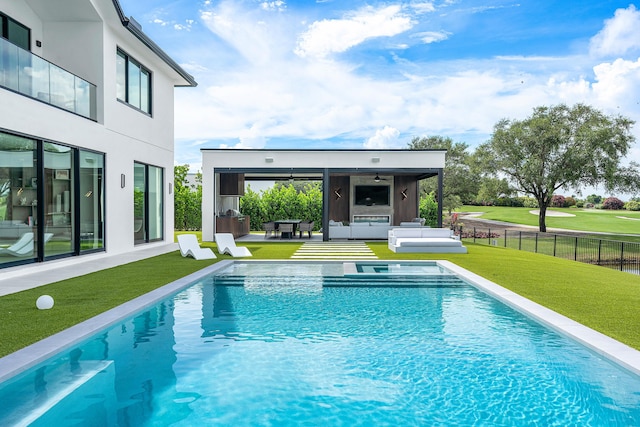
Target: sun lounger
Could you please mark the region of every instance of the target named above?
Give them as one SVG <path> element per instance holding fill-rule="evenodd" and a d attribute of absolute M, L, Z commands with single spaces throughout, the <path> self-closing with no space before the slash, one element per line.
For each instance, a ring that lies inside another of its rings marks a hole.
<path fill-rule="evenodd" d="M 27 232 L 22 235 L 15 243 L 10 246 L 6 248 L 0 248 L 0 255 L 8 255 L 18 257 L 28 256 L 33 254 L 35 246 L 34 243 L 34 232 Z M 53 233 L 44 233 L 44 243 L 46 244 L 50 239 L 53 235 Z"/>
<path fill-rule="evenodd" d="M 177 236 L 181 254 L 184 257 L 190 256 L 197 260 L 213 259 L 217 258 L 213 251 L 209 248 L 201 248 L 198 242 L 196 235 L 192 234 L 181 234 Z"/>
<path fill-rule="evenodd" d="M 237 247 L 232 233 L 215 233 L 215 241 L 218 247 L 218 252 L 221 254 L 228 254 L 234 257 L 248 257 L 252 255 L 248 248 L 244 247 Z"/>
<path fill-rule="evenodd" d="M 9 255 L 18 257 L 25 256 L 32 254 L 34 249 L 34 236 L 33 232 L 27 232 L 22 235 L 17 241 L 10 246 L 6 248 L 0 248 L 0 255 Z"/>

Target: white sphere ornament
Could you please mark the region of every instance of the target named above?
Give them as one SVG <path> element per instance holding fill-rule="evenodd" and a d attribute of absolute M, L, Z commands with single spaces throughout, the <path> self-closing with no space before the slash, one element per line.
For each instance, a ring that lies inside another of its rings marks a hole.
<path fill-rule="evenodd" d="M 41 310 L 51 309 L 52 308 L 54 304 L 54 300 L 51 296 L 47 295 L 43 295 L 37 298 L 36 304 L 37 308 Z"/>

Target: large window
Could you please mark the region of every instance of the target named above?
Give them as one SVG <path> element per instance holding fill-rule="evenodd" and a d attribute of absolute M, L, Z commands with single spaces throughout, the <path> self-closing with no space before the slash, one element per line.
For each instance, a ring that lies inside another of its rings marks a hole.
<path fill-rule="evenodd" d="M 38 206 L 36 161 L 37 157 L 37 141 L 8 134 L 0 133 L 0 267 L 30 260 L 35 260 L 39 254 L 37 212 Z"/>
<path fill-rule="evenodd" d="M 151 86 L 151 72 L 134 59 L 122 51 L 118 49 L 116 61 L 116 87 L 117 99 L 126 103 L 146 113 L 151 114 Z"/>
<path fill-rule="evenodd" d="M 153 166 L 140 163 L 134 163 L 134 240 L 136 244 L 159 240 L 163 240 L 164 216 L 163 169 L 158 167 Z"/>
<path fill-rule="evenodd" d="M 8 40 L 14 44 L 28 51 L 30 50 L 30 29 L 0 12 L 0 36 Z"/>
<path fill-rule="evenodd" d="M 104 154 L 80 150 L 79 175 L 79 223 L 80 251 L 87 251 L 104 248 L 104 184 L 103 180 L 104 168 Z"/>
<path fill-rule="evenodd" d="M 74 223 L 75 219 L 75 177 L 75 158 L 76 151 L 69 147 L 48 143 L 44 143 L 44 203 L 38 205 L 44 208 L 44 217 L 45 237 L 50 237 L 51 245 L 47 245 L 44 256 L 52 256 L 70 254 L 74 253 L 75 231 Z"/>
<path fill-rule="evenodd" d="M 76 255 L 86 251 L 104 250 L 104 154 L 0 132 L 0 268 L 20 263 L 42 261 L 47 258 Z"/>

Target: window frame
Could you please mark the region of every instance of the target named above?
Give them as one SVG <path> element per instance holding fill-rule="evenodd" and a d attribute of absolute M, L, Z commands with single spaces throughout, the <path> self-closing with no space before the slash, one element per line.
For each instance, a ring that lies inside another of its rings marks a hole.
<path fill-rule="evenodd" d="M 22 162 L 5 168 L 4 176 L 11 179 L 11 191 L 17 189 L 23 194 L 27 202 L 12 204 L 11 219 L 21 221 L 31 218 L 25 225 L 31 227 L 35 238 L 33 256 L 6 260 L 0 260 L 0 272 L 3 268 L 30 263 L 39 263 L 62 258 L 106 251 L 106 222 L 104 216 L 106 209 L 105 183 L 106 179 L 106 153 L 35 136 L 8 130 L 0 127 L 0 141 L 4 136 L 10 141 L 14 139 L 25 143 L 32 142 L 33 166 L 27 171 Z M 63 168 L 59 179 L 69 180 L 69 208 L 68 212 L 70 236 L 67 241 L 69 246 L 61 251 L 52 251 L 45 244 L 45 233 L 54 231 L 49 228 L 57 225 L 48 221 L 50 214 L 58 211 L 52 207 L 58 202 L 53 200 L 53 184 L 56 169 L 47 165 L 46 153 L 51 146 L 68 150 L 70 156 L 68 169 Z M 92 247 L 83 246 L 82 231 L 82 222 L 86 221 L 87 216 L 81 207 L 82 197 L 95 199 L 94 213 L 102 214 L 98 219 L 94 217 L 92 223 L 99 234 Z M 97 156 L 101 167 L 95 169 L 98 184 L 90 188 L 82 187 L 86 191 L 81 193 L 81 159 L 82 153 Z M 12 172 L 12 168 L 17 168 L 22 171 L 19 175 Z M 13 212 L 17 205 L 22 212 Z M 28 208 L 32 210 L 29 214 L 23 211 Z M 13 195 L 12 194 L 9 203 L 13 203 Z"/>
<path fill-rule="evenodd" d="M 138 161 L 134 161 L 134 192 L 133 196 L 134 208 L 134 245 L 156 242 L 165 240 L 165 233 L 164 229 L 166 212 L 166 201 L 164 178 L 165 180 L 165 168 L 151 164 Z M 137 228 L 136 221 L 141 221 L 140 225 L 140 229 Z M 153 211 L 159 214 L 160 215 L 153 215 Z M 136 190 L 140 192 L 136 196 Z M 137 169 L 141 174 L 136 173 Z M 159 232 L 159 234 L 151 231 Z"/>
<path fill-rule="evenodd" d="M 0 36 L 1 37 L 18 46 L 30 52 L 31 52 L 31 29 L 25 25 L 5 14 L 0 11 L 0 21 L 2 21 L 2 25 L 1 29 Z M 27 36 L 27 47 L 17 43 L 9 37 L 9 24 L 10 22 L 26 30 Z"/>
<path fill-rule="evenodd" d="M 132 57 L 121 48 L 117 48 L 116 73 L 116 84 L 121 83 L 124 79 L 124 99 L 121 98 L 122 94 L 120 89 L 116 88 L 116 99 L 121 102 L 149 116 L 153 116 L 153 89 L 153 73 L 139 61 Z M 124 59 L 124 66 L 122 71 L 117 57 Z M 131 79 L 137 77 L 137 87 Z M 132 89 L 137 89 L 137 95 L 132 94 Z M 146 78 L 146 83 L 144 89 L 142 83 Z M 143 100 L 145 105 L 143 107 Z"/>

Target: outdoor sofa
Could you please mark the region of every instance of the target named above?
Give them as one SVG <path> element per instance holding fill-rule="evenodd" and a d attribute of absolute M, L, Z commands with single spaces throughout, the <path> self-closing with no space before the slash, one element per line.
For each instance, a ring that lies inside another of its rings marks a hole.
<path fill-rule="evenodd" d="M 340 222 L 330 221 L 329 226 L 329 239 L 387 239 L 387 234 L 391 227 L 388 223 L 372 222 L 354 222 L 349 225 L 344 225 Z"/>
<path fill-rule="evenodd" d="M 398 253 L 467 253 L 467 249 L 462 243 L 457 236 L 453 235 L 452 230 L 445 228 L 411 227 L 403 227 L 399 228 L 394 228 L 388 231 L 388 246 L 391 251 Z"/>

